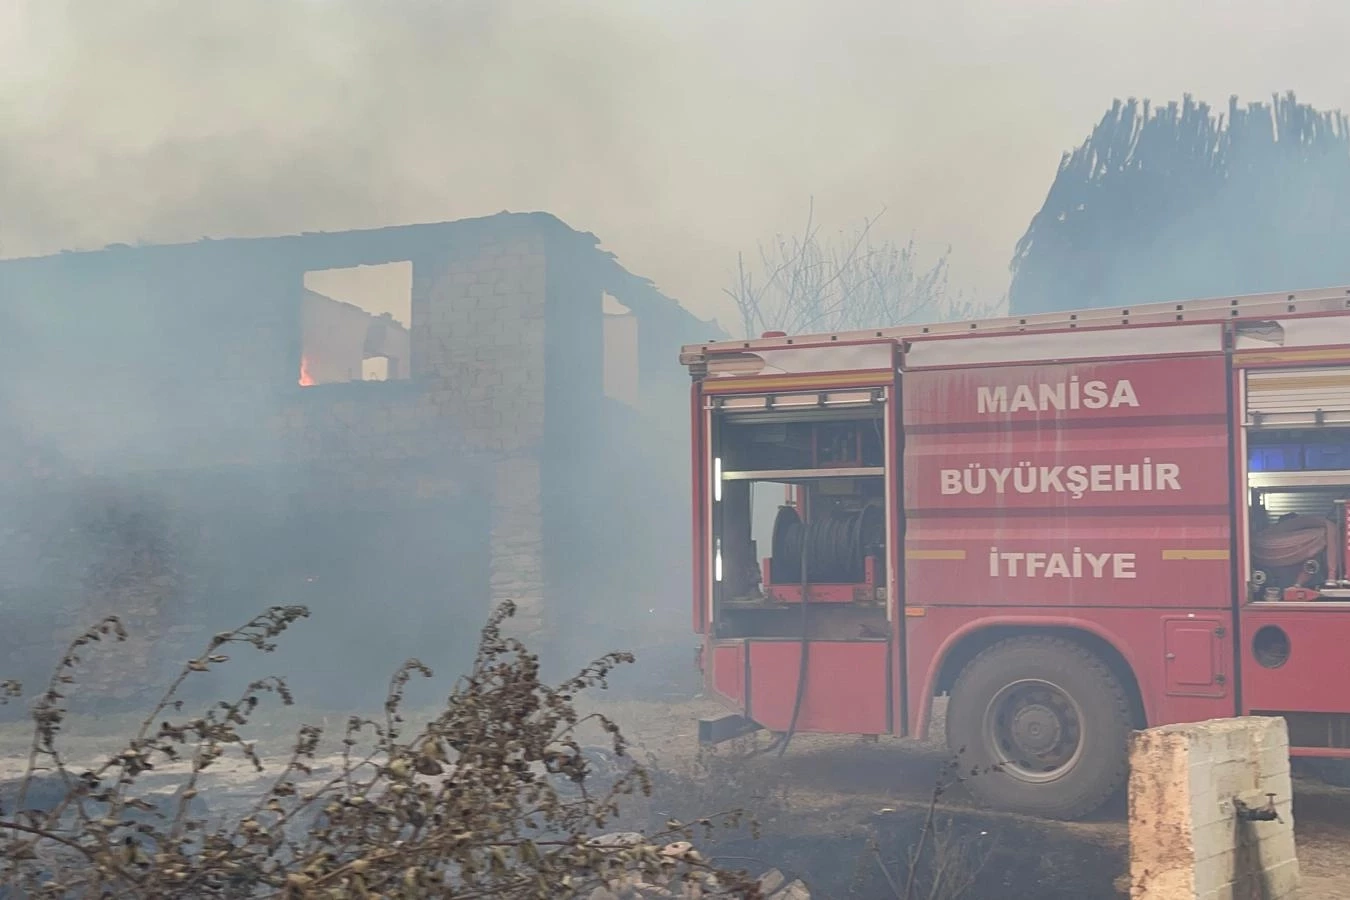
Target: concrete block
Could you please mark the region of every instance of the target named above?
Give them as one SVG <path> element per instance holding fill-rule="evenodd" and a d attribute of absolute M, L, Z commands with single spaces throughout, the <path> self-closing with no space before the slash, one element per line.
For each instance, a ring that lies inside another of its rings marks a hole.
<path fill-rule="evenodd" d="M 1247 717 L 1157 728 L 1135 734 L 1131 742 L 1130 809 L 1130 892 L 1135 900 L 1143 898 L 1231 898 L 1259 884 L 1267 897 L 1282 897 L 1297 889 L 1298 871 L 1294 841 L 1287 733 L 1283 719 Z M 1274 793 L 1281 821 L 1246 821 L 1238 817 L 1239 805 L 1264 806 L 1267 793 Z"/>

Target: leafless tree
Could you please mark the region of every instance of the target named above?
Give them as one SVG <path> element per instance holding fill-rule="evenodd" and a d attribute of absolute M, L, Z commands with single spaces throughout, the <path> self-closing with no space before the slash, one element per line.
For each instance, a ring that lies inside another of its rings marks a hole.
<path fill-rule="evenodd" d="M 952 290 L 949 284 L 949 247 L 930 266 L 922 263 L 913 239 L 904 244 L 874 236 L 874 228 L 882 213 L 865 220 L 856 229 L 824 235 L 812 202 L 800 234 L 777 234 L 772 241 L 759 247 L 759 265 L 748 264 L 744 254 L 739 254 L 734 285 L 725 291 L 737 305 L 744 336 L 753 337 L 770 330 L 796 333 L 855 330 L 879 326 L 970 318 L 986 313 L 988 307 Z"/>

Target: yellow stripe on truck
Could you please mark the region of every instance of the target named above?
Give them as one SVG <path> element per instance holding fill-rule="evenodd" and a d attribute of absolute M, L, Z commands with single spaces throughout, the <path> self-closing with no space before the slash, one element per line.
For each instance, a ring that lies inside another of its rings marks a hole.
<path fill-rule="evenodd" d="M 918 560 L 965 560 L 967 551 L 961 549 L 947 550 L 933 549 L 929 550 L 921 549 L 905 550 L 905 559 Z"/>
<path fill-rule="evenodd" d="M 1290 350 L 1276 351 L 1256 350 L 1238 351 L 1234 353 L 1234 360 L 1236 364 L 1303 362 L 1319 362 L 1338 361 L 1350 357 L 1350 352 L 1343 348 L 1330 349 Z"/>
<path fill-rule="evenodd" d="M 1230 551 L 1226 549 L 1169 549 L 1162 551 L 1162 559 L 1167 560 L 1226 560 L 1230 558 Z"/>

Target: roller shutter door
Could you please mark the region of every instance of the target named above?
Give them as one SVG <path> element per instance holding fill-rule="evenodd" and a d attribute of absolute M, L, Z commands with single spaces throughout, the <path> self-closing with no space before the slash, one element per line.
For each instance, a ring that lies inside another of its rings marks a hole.
<path fill-rule="evenodd" d="M 1246 424 L 1251 427 L 1276 428 L 1299 428 L 1320 425 L 1350 425 L 1350 368 L 1339 368 L 1248 372 L 1246 376 Z"/>

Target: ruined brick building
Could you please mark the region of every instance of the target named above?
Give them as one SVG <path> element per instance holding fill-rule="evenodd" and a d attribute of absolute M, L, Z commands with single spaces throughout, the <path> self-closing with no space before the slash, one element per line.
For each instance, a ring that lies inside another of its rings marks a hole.
<path fill-rule="evenodd" d="M 107 612 L 122 614 L 144 637 L 129 657 L 156 673 L 161 653 L 276 603 L 307 603 L 315 615 L 287 644 L 305 662 L 299 687 L 335 700 L 368 691 L 406 655 L 457 666 L 494 599 L 516 598 L 522 625 L 569 658 L 654 629 L 686 630 L 687 384 L 675 358 L 680 344 L 722 336 L 597 248 L 597 240 L 546 214 L 502 214 L 481 219 L 360 231 L 105 249 L 0 263 L 0 641 L 11 670 L 49 661 L 57 637 Z M 398 263 L 391 280 L 405 293 L 373 310 L 327 292 L 322 274 Z"/>

